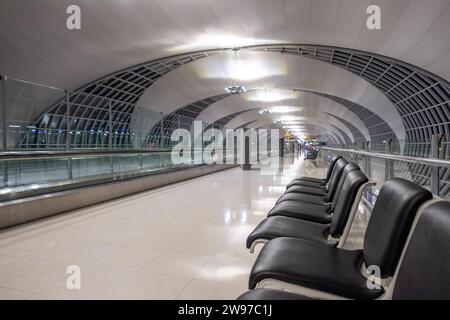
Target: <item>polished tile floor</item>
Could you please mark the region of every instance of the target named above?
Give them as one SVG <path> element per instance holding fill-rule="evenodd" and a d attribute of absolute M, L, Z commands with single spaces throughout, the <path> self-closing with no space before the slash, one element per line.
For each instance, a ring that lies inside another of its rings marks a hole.
<path fill-rule="evenodd" d="M 249 272 L 257 254 L 250 254 L 245 247 L 245 240 L 250 231 L 264 218 L 291 179 L 299 175 L 324 176 L 324 169 L 314 167 L 311 163 L 287 158 L 282 170 L 270 175 L 258 170 L 244 171 L 236 168 L 151 191 L 146 192 L 6 230 L 0 232 L 0 299 L 233 299 L 246 290 Z M 81 273 L 81 289 L 69 290 L 66 285 L 70 276 L 66 269 L 72 265 L 79 266 Z"/>

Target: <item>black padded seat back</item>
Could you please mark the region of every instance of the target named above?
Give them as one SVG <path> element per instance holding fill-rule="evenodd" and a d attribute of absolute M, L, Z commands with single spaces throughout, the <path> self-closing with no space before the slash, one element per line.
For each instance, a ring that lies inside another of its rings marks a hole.
<path fill-rule="evenodd" d="M 450 202 L 441 201 L 433 204 L 426 208 L 420 217 L 410 239 L 400 266 L 397 278 L 394 285 L 393 295 L 392 299 L 433 299 L 435 300 L 450 299 Z"/>
<path fill-rule="evenodd" d="M 345 159 L 342 158 L 337 160 L 335 165 L 334 165 L 328 186 L 328 192 L 327 199 L 330 203 L 333 198 L 334 194 L 336 190 L 341 176 L 344 168 L 348 163 Z"/>
<path fill-rule="evenodd" d="M 342 158 L 342 156 L 336 156 L 334 157 L 333 157 L 329 165 L 327 172 L 326 179 L 324 179 L 328 182 L 330 180 L 333 168 L 337 161 L 338 160 Z"/>
<path fill-rule="evenodd" d="M 393 275 L 417 210 L 423 203 L 432 198 L 432 194 L 428 191 L 413 182 L 398 178 L 395 178 L 385 182 L 379 193 L 368 224 L 364 239 L 363 253 L 365 266 L 375 265 L 379 267 L 383 278 Z"/>
<path fill-rule="evenodd" d="M 355 170 L 360 170 L 360 168 L 356 163 L 350 162 L 345 166 L 341 176 L 339 180 L 339 182 L 333 197 L 331 200 L 332 204 L 331 211 L 334 211 L 340 195 L 342 194 L 342 187 L 344 183 L 345 179 L 349 173 Z"/>
<path fill-rule="evenodd" d="M 364 183 L 368 182 L 368 178 L 359 170 L 354 170 L 347 174 L 343 183 L 340 196 L 339 197 L 335 209 L 333 213 L 332 220 L 330 228 L 330 235 L 334 237 L 338 237 L 342 235 L 344 229 L 349 217 L 351 209 L 356 198 L 358 192 Z M 347 167 L 351 165 L 350 163 Z"/>

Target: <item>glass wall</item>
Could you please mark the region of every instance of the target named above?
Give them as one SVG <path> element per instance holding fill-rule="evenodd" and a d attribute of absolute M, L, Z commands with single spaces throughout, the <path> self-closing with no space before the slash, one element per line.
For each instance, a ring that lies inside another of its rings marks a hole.
<path fill-rule="evenodd" d="M 340 155 L 349 161 L 357 163 L 365 174 L 377 184 L 365 193 L 365 199 L 372 205 L 375 203 L 379 190 L 385 181 L 396 177 L 405 179 L 414 182 L 431 191 L 432 189 L 432 166 L 424 164 L 389 159 L 385 159 L 374 156 L 359 155 L 350 151 L 338 151 L 323 149 L 320 153 L 322 158 L 329 161 L 334 155 Z M 437 195 L 445 199 L 450 199 L 450 185 L 448 175 L 450 170 L 445 167 L 435 167 L 439 169 L 437 183 Z"/>
<path fill-rule="evenodd" d="M 65 90 L 4 77 L 1 81 L 0 90 L 0 174 L 0 201 L 8 199 L 23 192 L 32 194 L 36 191 L 98 181 L 116 181 L 124 178 L 184 167 L 212 163 L 204 159 L 204 151 L 210 142 L 217 139 L 204 133 L 209 129 L 215 129 L 226 137 L 224 125 L 194 121 L 201 109 L 192 111 L 192 117 L 174 112 L 166 114 L 151 110 L 151 106 L 137 106 L 139 95 L 127 91 L 126 87 L 114 90 L 112 94 L 100 90 L 92 91 L 85 88 L 79 91 L 71 92 Z M 228 147 L 232 150 L 226 150 L 227 143 L 216 143 L 210 158 L 213 162 L 226 163 L 227 156 L 236 159 L 236 164 L 240 160 L 236 138 L 232 137 L 234 144 Z M 172 136 L 176 129 L 183 129 L 190 134 L 190 157 L 184 158 L 182 163 L 173 160 L 172 148 L 184 139 L 178 135 Z"/>
<path fill-rule="evenodd" d="M 150 106 L 136 106 L 136 99 L 132 100 L 125 94 L 118 97 L 104 93 L 83 91 L 69 92 L 65 90 L 3 77 L 0 89 L 1 106 L 0 137 L 0 151 L 73 150 L 91 150 L 95 149 L 118 150 L 160 150 L 169 149 L 178 142 L 171 140 L 171 135 L 174 130 L 181 129 L 191 130 L 194 118 L 173 113 L 168 114 L 152 111 Z M 224 129 L 221 125 L 204 123 L 204 128 Z M 138 98 L 130 92 L 131 97 Z"/>

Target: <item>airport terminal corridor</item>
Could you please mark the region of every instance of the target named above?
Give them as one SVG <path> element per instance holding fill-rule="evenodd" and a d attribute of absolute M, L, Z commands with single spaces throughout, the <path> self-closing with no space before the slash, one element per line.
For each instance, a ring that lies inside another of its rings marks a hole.
<path fill-rule="evenodd" d="M 381 310 L 379 300 L 450 300 L 450 0 L 0 0 L 0 303 L 45 305 L 51 303 L 69 310 L 79 310 L 71 304 L 109 304 L 125 310 L 119 300 L 142 300 L 147 312 L 186 319 L 266 317 L 307 313 L 308 301 L 353 300 L 366 311 Z M 329 319 L 341 314 L 339 309 L 310 304 Z M 338 302 L 334 305 L 361 317 L 353 306 Z"/>
<path fill-rule="evenodd" d="M 298 175 L 322 176 L 325 170 L 319 164 L 313 164 L 291 156 L 285 159 L 283 168 L 274 175 L 262 175 L 260 170 L 242 171 L 239 167 L 195 179 L 71 212 L 0 232 L 0 299 L 234 299 L 247 289 L 248 275 L 258 253 L 250 254 L 243 244 L 248 234 L 262 219 L 283 192 L 285 184 Z M 68 291 L 66 287 L 66 269 L 68 265 L 79 265 L 82 271 L 82 290 Z"/>

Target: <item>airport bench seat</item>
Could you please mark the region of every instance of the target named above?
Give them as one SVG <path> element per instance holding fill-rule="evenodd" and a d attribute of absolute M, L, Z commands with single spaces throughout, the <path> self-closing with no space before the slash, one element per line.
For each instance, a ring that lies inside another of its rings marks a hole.
<path fill-rule="evenodd" d="M 273 216 L 262 221 L 251 233 L 248 237 L 246 243 L 246 247 L 250 249 L 255 241 L 266 240 L 271 240 L 280 237 L 287 237 L 305 239 L 331 246 L 335 246 L 338 242 L 326 239 L 329 232 L 330 226 L 329 224 L 325 224 L 283 216 Z"/>
<path fill-rule="evenodd" d="M 295 201 L 308 203 L 317 204 L 327 205 L 331 204 L 328 200 L 328 198 L 325 194 L 325 196 L 297 193 L 285 193 L 277 200 L 277 204 L 287 200 L 290 201 Z"/>
<path fill-rule="evenodd" d="M 313 187 L 301 185 L 294 185 L 286 189 L 285 193 L 300 193 L 316 195 L 323 196 L 327 196 L 329 195 L 326 189 Z"/>
<path fill-rule="evenodd" d="M 446 300 L 450 299 L 450 252 L 449 248 L 450 240 L 450 201 L 439 201 L 428 206 L 421 215 L 416 218 L 417 222 L 411 231 L 411 235 L 398 269 L 388 290 L 392 293 L 387 295 L 382 298 L 397 300 L 414 300 L 421 299 Z M 260 288 L 248 291 L 240 296 L 238 300 L 305 300 L 312 299 L 303 295 L 265 288 Z M 279 240 L 280 244 L 286 240 Z M 315 277 L 312 281 L 318 281 Z M 305 256 L 299 257 L 304 260 Z M 286 245 L 282 245 L 285 250 Z"/>
<path fill-rule="evenodd" d="M 277 216 L 284 216 L 311 221 L 322 223 L 331 223 L 331 205 L 317 204 L 306 203 L 295 201 L 284 201 L 274 206 L 270 211 L 269 211 L 268 217 Z"/>
<path fill-rule="evenodd" d="M 349 250 L 326 246 L 320 243 L 307 240 L 290 238 L 277 238 L 269 241 L 262 249 L 250 273 L 249 284 L 250 289 L 255 288 L 258 283 L 266 279 L 275 279 L 338 295 L 349 298 L 360 299 L 373 299 L 382 294 L 383 290 L 367 289 L 365 277 L 361 274 L 360 269 L 363 263 L 367 266 L 375 265 L 379 267 L 382 279 L 393 275 L 404 246 L 416 212 L 421 205 L 433 197 L 430 192 L 411 182 L 399 178 L 395 178 L 386 182 L 381 189 L 365 234 L 363 250 Z"/>
<path fill-rule="evenodd" d="M 312 182 L 313 181 L 298 180 L 294 180 L 290 182 L 286 187 L 287 190 L 292 187 L 297 186 L 302 186 L 306 187 L 319 189 L 324 190 L 326 190 L 326 182 L 322 183 Z"/>
<path fill-rule="evenodd" d="M 333 204 L 341 192 L 342 186 L 346 176 L 351 172 L 355 170 L 360 170 L 359 166 L 354 163 L 349 163 L 345 165 L 341 175 L 340 180 L 333 182 L 336 183 L 336 189 L 332 198 L 329 200 L 328 194 L 324 196 L 308 194 L 304 193 L 285 193 L 277 200 L 277 204 L 286 200 L 290 200 L 309 203 L 320 204 Z M 330 189 L 333 189 L 332 185 Z"/>
<path fill-rule="evenodd" d="M 324 186 L 329 182 L 334 166 L 338 160 L 342 158 L 342 156 L 335 156 L 331 161 L 328 168 L 326 177 L 325 178 L 305 177 L 294 178 L 290 184 L 294 182 L 301 182 L 301 181 L 310 183 L 310 186 L 320 186 L 320 187 Z"/>
<path fill-rule="evenodd" d="M 304 186 L 300 186 L 294 185 L 286 189 L 285 194 L 292 193 L 311 194 L 313 195 L 326 196 L 327 202 L 331 202 L 335 194 L 339 184 L 340 180 L 345 168 L 349 164 L 346 160 L 342 158 L 338 159 L 333 167 L 328 186 L 328 189 L 319 188 Z"/>
<path fill-rule="evenodd" d="M 383 293 L 382 289 L 374 290 L 367 287 L 367 279 L 360 273 L 359 268 L 363 259 L 363 250 L 343 250 L 332 247 L 324 246 L 323 244 L 302 239 L 297 239 L 284 237 L 274 239 L 268 242 L 259 255 L 251 272 L 249 287 L 255 288 L 257 283 L 267 278 L 280 280 L 314 289 L 328 292 L 340 296 L 356 299 L 375 299 Z"/>
<path fill-rule="evenodd" d="M 343 234 L 345 226 L 349 221 L 349 217 L 353 215 L 362 195 L 364 184 L 368 182 L 368 178 L 359 170 L 353 170 L 343 177 L 344 181 L 334 209 L 334 214 L 328 217 L 331 223 L 329 225 L 321 226 L 314 223 L 308 223 L 307 220 L 318 222 L 323 222 L 311 219 L 312 213 L 308 216 L 302 214 L 302 217 L 298 213 L 294 215 L 289 212 L 290 218 L 281 217 L 287 213 L 287 210 L 278 212 L 278 215 L 271 214 L 264 220 L 252 231 L 247 240 L 247 247 L 251 249 L 253 241 L 269 240 L 278 237 L 289 237 L 313 240 L 319 242 L 330 245 L 336 245 L 337 241 L 334 240 L 328 241 L 330 235 L 336 239 Z M 298 206 L 303 204 L 299 202 L 293 202 L 285 201 L 275 206 L 281 208 L 287 204 L 294 203 Z M 292 218 L 301 218 L 305 216 L 304 220 L 297 219 Z M 313 207 L 310 203 L 307 207 Z M 322 217 L 319 215 L 314 218 Z"/>

